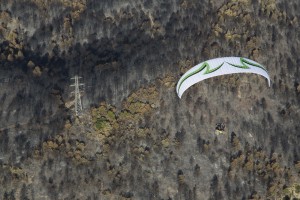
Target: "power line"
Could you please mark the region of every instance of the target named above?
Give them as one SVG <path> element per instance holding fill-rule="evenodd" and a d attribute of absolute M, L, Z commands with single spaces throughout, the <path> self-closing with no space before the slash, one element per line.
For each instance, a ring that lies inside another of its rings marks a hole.
<path fill-rule="evenodd" d="M 81 92 L 83 92 L 83 89 L 80 89 L 81 86 L 85 86 L 84 85 L 83 83 L 79 83 L 79 79 L 82 78 L 77 75 L 76 75 L 72 78 L 70 79 L 74 80 L 74 84 L 69 86 L 74 87 L 75 90 L 72 92 L 70 93 L 74 93 L 74 99 L 75 111 L 75 115 L 78 116 L 79 116 L 83 109 L 82 107 L 81 98 Z"/>

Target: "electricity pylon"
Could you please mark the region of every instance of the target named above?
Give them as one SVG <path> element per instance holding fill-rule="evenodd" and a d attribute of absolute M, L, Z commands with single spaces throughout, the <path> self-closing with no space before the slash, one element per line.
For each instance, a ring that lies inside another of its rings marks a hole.
<path fill-rule="evenodd" d="M 83 108 L 82 109 L 81 96 L 82 89 L 80 89 L 80 86 L 84 86 L 84 84 L 83 83 L 79 83 L 79 79 L 83 77 L 80 77 L 76 75 L 70 79 L 74 79 L 74 81 L 75 81 L 73 85 L 70 85 L 70 86 L 75 88 L 75 90 L 71 93 L 74 93 L 75 99 L 74 98 L 75 110 L 75 115 L 78 116 L 79 116 L 79 115 Z"/>

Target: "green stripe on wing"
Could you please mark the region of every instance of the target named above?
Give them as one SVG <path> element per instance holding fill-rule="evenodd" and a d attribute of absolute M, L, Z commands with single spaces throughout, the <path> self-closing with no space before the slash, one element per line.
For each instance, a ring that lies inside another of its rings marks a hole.
<path fill-rule="evenodd" d="M 234 67 L 245 69 L 249 69 L 250 67 L 246 65 L 246 64 L 256 67 L 260 68 L 267 72 L 267 71 L 264 67 L 260 65 L 249 61 L 244 58 L 240 58 L 241 65 L 238 65 L 227 62 L 228 64 Z"/>
<path fill-rule="evenodd" d="M 210 68 L 209 64 L 206 62 L 204 62 L 199 68 L 192 72 L 191 72 L 185 76 L 183 78 L 180 82 L 178 88 L 177 92 L 179 92 L 181 86 L 184 81 L 190 77 L 196 74 L 201 72 L 202 71 L 206 68 L 205 72 L 204 73 L 204 74 L 208 74 L 216 71 L 220 68 L 221 68 L 224 63 L 224 61 L 222 64 L 215 68 L 211 69 Z"/>

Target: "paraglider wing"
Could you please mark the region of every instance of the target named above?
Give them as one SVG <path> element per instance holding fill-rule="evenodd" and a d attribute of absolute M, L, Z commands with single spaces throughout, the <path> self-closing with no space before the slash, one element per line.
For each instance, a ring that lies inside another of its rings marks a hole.
<path fill-rule="evenodd" d="M 268 83 L 270 88 L 270 78 L 266 69 L 260 64 L 256 62 L 246 58 L 240 57 L 225 57 L 221 58 L 218 58 L 206 61 L 199 64 L 195 66 L 186 72 L 180 79 L 177 84 L 176 90 L 179 97 L 180 98 L 185 91 L 190 87 L 196 83 L 209 78 L 222 75 L 238 73 L 252 73 L 260 75 L 268 79 Z"/>

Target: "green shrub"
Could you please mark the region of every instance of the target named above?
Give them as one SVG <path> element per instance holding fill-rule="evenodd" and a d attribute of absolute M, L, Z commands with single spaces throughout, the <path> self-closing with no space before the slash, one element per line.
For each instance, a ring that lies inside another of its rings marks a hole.
<path fill-rule="evenodd" d="M 97 129 L 100 130 L 107 126 L 107 122 L 108 123 L 106 119 L 104 118 L 99 118 L 97 119 L 95 124 Z"/>

